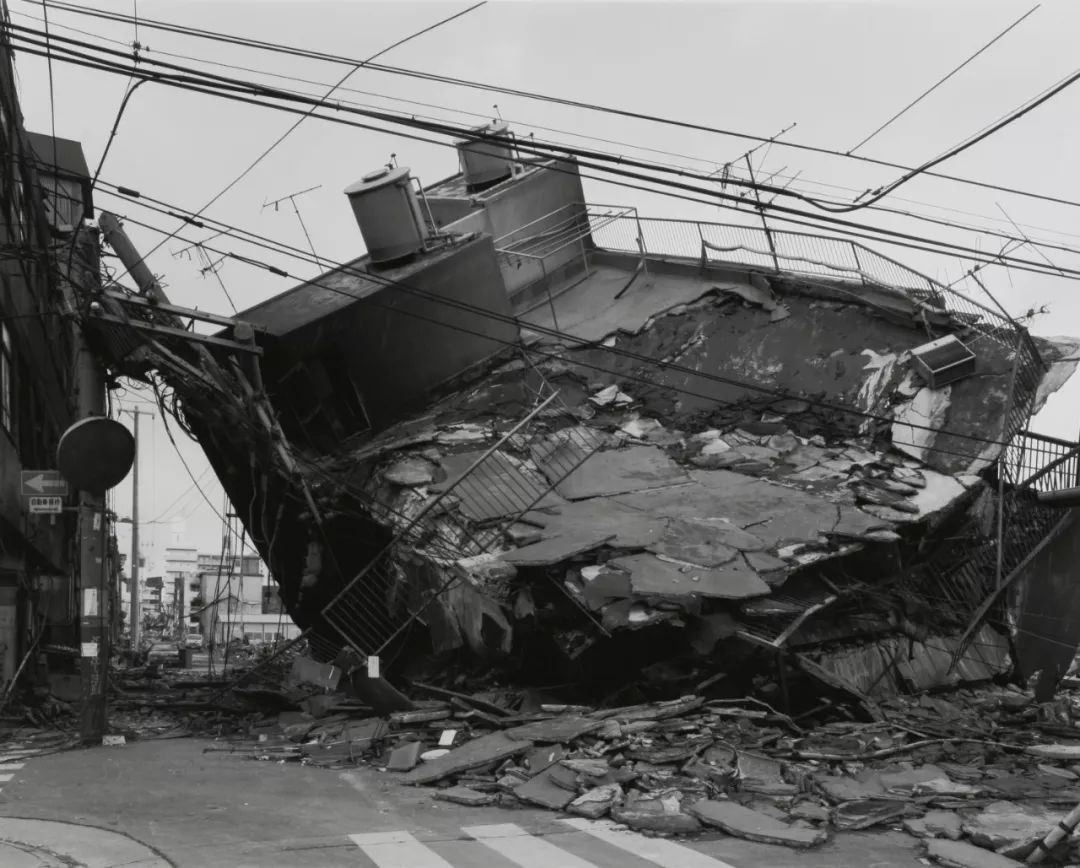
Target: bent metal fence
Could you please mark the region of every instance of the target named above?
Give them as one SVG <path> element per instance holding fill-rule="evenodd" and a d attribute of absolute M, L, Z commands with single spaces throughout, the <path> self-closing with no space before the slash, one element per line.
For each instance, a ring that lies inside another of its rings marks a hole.
<path fill-rule="evenodd" d="M 323 616 L 352 648 L 367 656 L 378 654 L 459 579 L 452 562 L 491 552 L 501 543 L 508 528 L 541 502 L 600 447 L 600 438 L 578 424 L 552 385 L 543 380 L 533 406 L 512 429 L 505 432 L 464 471 L 430 490 L 431 497 L 393 536 L 390 542 L 322 609 Z M 440 563 L 443 577 L 420 591 L 421 582 L 411 581 L 405 572 Z M 534 425 L 555 431 L 550 437 L 532 437 L 529 431 Z M 530 455 L 532 462 L 519 458 L 520 454 Z"/>

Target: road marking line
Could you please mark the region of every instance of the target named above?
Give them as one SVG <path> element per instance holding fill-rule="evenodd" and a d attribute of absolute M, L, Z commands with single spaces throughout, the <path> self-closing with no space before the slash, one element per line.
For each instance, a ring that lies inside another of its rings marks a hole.
<path fill-rule="evenodd" d="M 410 833 L 403 831 L 353 834 L 347 836 L 380 868 L 454 868 L 451 864 L 414 838 Z"/>
<path fill-rule="evenodd" d="M 522 868 L 598 868 L 595 864 L 584 860 L 556 846 L 543 838 L 535 837 L 515 824 L 497 824 L 483 826 L 463 827 L 463 831 Z"/>
<path fill-rule="evenodd" d="M 0 774 L 0 782 L 6 782 L 11 780 L 14 776 L 14 774 Z"/>
<path fill-rule="evenodd" d="M 0 763 L 0 772 L 9 770 L 14 771 L 18 770 L 24 767 L 24 763 L 18 762 L 20 763 Z"/>
<path fill-rule="evenodd" d="M 593 821 L 582 818 L 559 819 L 563 824 L 586 833 L 606 843 L 655 863 L 662 868 L 736 868 L 730 864 L 669 840 L 660 838 L 650 838 L 630 831 L 614 828 L 615 824 L 610 821 Z"/>

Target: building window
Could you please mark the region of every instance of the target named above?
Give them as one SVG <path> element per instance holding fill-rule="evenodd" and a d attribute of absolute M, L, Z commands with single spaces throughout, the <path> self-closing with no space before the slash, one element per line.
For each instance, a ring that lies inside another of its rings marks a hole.
<path fill-rule="evenodd" d="M 0 422 L 5 430 L 12 433 L 12 403 L 13 391 L 12 387 L 13 371 L 13 350 L 10 332 L 6 323 L 0 323 Z"/>

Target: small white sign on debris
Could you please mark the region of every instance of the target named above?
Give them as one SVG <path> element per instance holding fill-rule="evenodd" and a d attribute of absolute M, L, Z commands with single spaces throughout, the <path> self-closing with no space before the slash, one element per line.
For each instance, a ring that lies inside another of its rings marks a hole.
<path fill-rule="evenodd" d="M 80 646 L 80 656 L 85 658 L 88 657 L 98 657 L 98 641 L 92 641 L 90 642 L 82 642 Z"/>
<path fill-rule="evenodd" d="M 102 739 L 102 745 L 108 747 L 123 746 L 127 743 L 124 735 L 104 735 Z"/>
<path fill-rule="evenodd" d="M 380 658 L 376 654 L 367 658 L 367 673 L 369 678 L 380 678 Z"/>
<path fill-rule="evenodd" d="M 449 729 L 442 732 L 438 743 L 439 747 L 446 748 L 451 747 L 455 740 L 457 731 Z"/>

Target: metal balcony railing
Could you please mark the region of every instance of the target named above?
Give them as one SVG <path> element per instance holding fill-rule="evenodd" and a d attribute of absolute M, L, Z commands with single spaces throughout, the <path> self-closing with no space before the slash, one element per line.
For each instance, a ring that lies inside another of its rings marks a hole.
<path fill-rule="evenodd" d="M 564 275 L 587 275 L 589 271 L 589 254 L 592 248 L 591 234 L 617 220 L 637 221 L 636 208 L 598 204 L 570 203 L 523 225 L 495 240 L 497 259 L 509 292 L 514 296 L 538 286 L 545 291 L 556 329 L 559 323 L 552 296 L 554 286 L 564 282 Z"/>
<path fill-rule="evenodd" d="M 398 515 L 392 539 L 322 610 L 322 615 L 350 647 L 364 655 L 378 655 L 421 615 L 460 580 L 449 563 L 493 551 L 503 544 L 506 530 L 547 496 L 596 452 L 603 440 L 577 425 L 577 420 L 554 387 L 529 365 L 529 373 L 541 380 L 533 407 L 462 473 L 438 488 L 411 518 Z M 408 563 L 419 559 L 443 564 L 447 577 L 438 586 L 418 592 L 405 573 Z M 550 425 L 560 432 L 551 442 L 536 436 L 537 430 L 547 431 Z M 514 453 L 533 456 L 528 460 L 514 458 Z M 530 468 L 530 463 L 543 464 L 542 470 Z"/>
<path fill-rule="evenodd" d="M 1010 478 L 1016 481 L 1018 485 L 1037 491 L 1051 491 L 1080 486 L 1080 455 L 1077 451 L 1079 444 L 1060 439 L 1033 433 L 1024 429 L 1010 444 L 1006 451 L 1004 459 Z"/>

